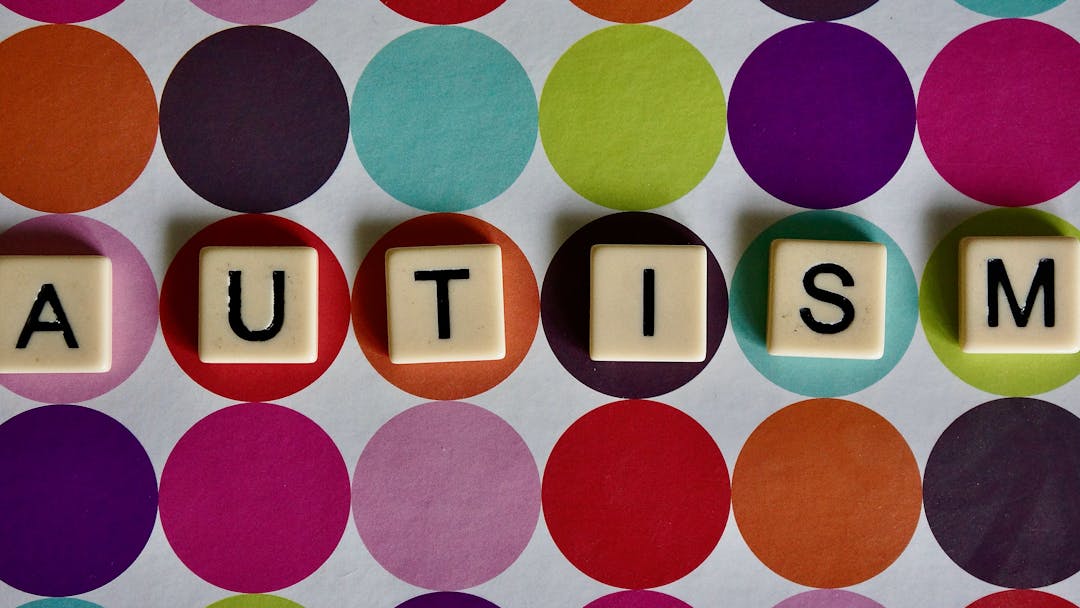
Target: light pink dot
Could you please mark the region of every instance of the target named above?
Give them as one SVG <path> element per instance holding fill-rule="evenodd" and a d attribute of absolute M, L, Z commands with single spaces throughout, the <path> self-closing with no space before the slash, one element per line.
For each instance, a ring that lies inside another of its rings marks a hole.
<path fill-rule="evenodd" d="M 503 420 L 482 408 L 462 402 L 436 402 L 417 406 L 394 417 L 377 431 L 360 456 L 353 481 L 353 511 L 359 533 L 374 558 L 392 574 L 411 584 L 435 590 L 456 590 L 478 585 L 500 574 L 519 556 L 534 532 L 540 509 L 540 480 L 535 460 L 520 436 Z"/>
<path fill-rule="evenodd" d="M 297 15 L 311 6 L 316 0 L 263 0 L 256 2 L 249 0 L 191 0 L 197 7 L 214 16 L 233 23 L 251 25 L 275 23 Z"/>

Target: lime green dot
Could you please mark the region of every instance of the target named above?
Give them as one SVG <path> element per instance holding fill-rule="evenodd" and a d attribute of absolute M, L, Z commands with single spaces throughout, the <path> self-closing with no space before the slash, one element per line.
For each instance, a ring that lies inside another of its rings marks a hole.
<path fill-rule="evenodd" d="M 208 608 L 304 608 L 301 605 L 291 601 L 274 595 L 258 594 L 249 594 L 230 597 L 211 604 Z"/>
<path fill-rule="evenodd" d="M 920 313 L 925 333 L 932 348 L 943 364 L 963 381 L 984 391 L 1005 396 L 1027 396 L 1046 392 L 1067 383 L 1080 373 L 1080 354 L 968 354 L 961 350 L 958 341 L 959 322 L 958 299 L 958 249 L 961 238 L 973 236 L 1072 236 L 1080 238 L 1080 230 L 1061 219 L 1047 213 L 1030 209 L 1001 209 L 980 214 L 962 223 L 948 234 L 935 248 L 924 270 L 920 293 Z"/>
<path fill-rule="evenodd" d="M 642 25 L 620 25 L 597 31 L 574 44 L 556 63 L 543 89 L 539 111 L 540 133 L 547 156 L 562 179 L 583 197 L 601 205 L 622 210 L 645 210 L 672 202 L 692 190 L 711 169 L 721 149 L 725 131 L 725 101 L 721 84 L 706 58 L 687 41 L 663 29 Z"/>

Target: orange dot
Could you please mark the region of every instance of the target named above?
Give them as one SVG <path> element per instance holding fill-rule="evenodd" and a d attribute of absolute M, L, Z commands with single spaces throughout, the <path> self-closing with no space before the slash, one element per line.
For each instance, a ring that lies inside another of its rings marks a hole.
<path fill-rule="evenodd" d="M 621 23 L 642 23 L 656 20 L 671 15 L 689 4 L 690 0 L 571 0 L 576 6 L 592 15 L 605 20 Z"/>
<path fill-rule="evenodd" d="M 82 211 L 104 204 L 122 193 L 144 170 L 156 141 L 158 118 L 155 94 L 147 76 L 133 56 L 113 40 L 90 29 L 68 25 L 45 25 L 20 32 L 0 43 L 0 149 L 0 192 L 18 203 L 40 211 L 62 213 Z"/>
<path fill-rule="evenodd" d="M 434 400 L 452 400 L 470 397 L 496 386 L 517 368 L 532 344 L 539 321 L 539 296 L 537 284 L 528 260 L 510 237 L 493 226 L 470 216 L 448 213 L 422 215 L 399 225 L 382 237 L 365 256 L 354 282 L 352 312 L 355 335 L 369 362 L 383 377 L 396 386 L 415 395 Z M 387 250 L 395 247 L 478 244 L 498 244 L 502 251 L 506 345 L 506 355 L 502 360 L 411 364 L 394 364 L 389 359 L 387 343 L 385 256 Z"/>
<path fill-rule="evenodd" d="M 739 530 L 753 553 L 774 572 L 801 585 L 824 588 L 846 587 L 866 580 L 883 571 L 901 554 L 914 533 L 921 507 L 921 483 L 917 462 L 903 438 L 887 420 L 864 406 L 837 399 L 814 399 L 790 405 L 769 417 L 750 435 L 737 460 L 732 481 L 733 510 Z"/>

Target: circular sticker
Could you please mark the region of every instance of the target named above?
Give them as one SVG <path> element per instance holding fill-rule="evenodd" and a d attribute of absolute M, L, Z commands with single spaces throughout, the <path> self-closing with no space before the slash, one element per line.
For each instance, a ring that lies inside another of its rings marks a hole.
<path fill-rule="evenodd" d="M 276 399 L 296 393 L 316 380 L 335 359 L 346 337 L 349 319 L 349 292 L 345 275 L 330 249 L 315 235 L 298 224 L 276 216 L 242 215 L 218 221 L 197 233 L 178 251 L 163 280 L 160 307 L 162 329 L 166 343 L 180 367 L 201 386 L 219 395 L 236 400 L 264 401 Z M 205 363 L 200 359 L 198 345 L 199 323 L 199 261 L 201 249 L 212 246 L 280 246 L 309 247 L 316 250 L 318 259 L 318 314 L 317 359 L 311 363 Z"/>
<path fill-rule="evenodd" d="M 919 297 L 915 277 L 902 250 L 886 233 L 869 222 L 850 214 L 834 211 L 811 211 L 790 216 L 776 223 L 757 236 L 741 257 L 732 281 L 732 326 L 741 349 L 753 366 L 772 382 L 790 391 L 813 397 L 834 397 L 853 393 L 872 385 L 890 372 L 906 351 L 914 334 L 918 313 Z M 886 284 L 885 346 L 883 356 L 877 360 L 779 356 L 770 355 L 766 348 L 770 248 L 773 241 L 780 238 L 843 241 L 877 242 L 886 245 L 887 275 Z"/>
<path fill-rule="evenodd" d="M 960 240 L 965 237 L 980 236 L 1070 236 L 1080 238 L 1080 230 L 1061 219 L 1047 213 L 1031 209 L 998 209 L 979 214 L 963 222 L 947 234 L 934 249 L 924 269 L 919 298 L 923 330 L 933 350 L 943 364 L 960 379 L 983 391 L 1008 396 L 1026 396 L 1047 392 L 1070 381 L 1080 373 L 1080 354 L 969 354 L 962 351 L 959 344 L 959 319 L 958 254 Z"/>

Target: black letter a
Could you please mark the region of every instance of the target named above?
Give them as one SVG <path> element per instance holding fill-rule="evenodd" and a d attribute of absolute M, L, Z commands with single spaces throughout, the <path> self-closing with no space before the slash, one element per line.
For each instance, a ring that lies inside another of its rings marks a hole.
<path fill-rule="evenodd" d="M 42 285 L 16 343 L 16 349 L 26 349 L 34 332 L 42 331 L 62 331 L 67 348 L 79 348 L 78 344 L 59 299 L 53 284 L 47 283 Z M 40 317 L 46 304 L 51 307 L 56 318 L 56 321 L 42 321 Z"/>

